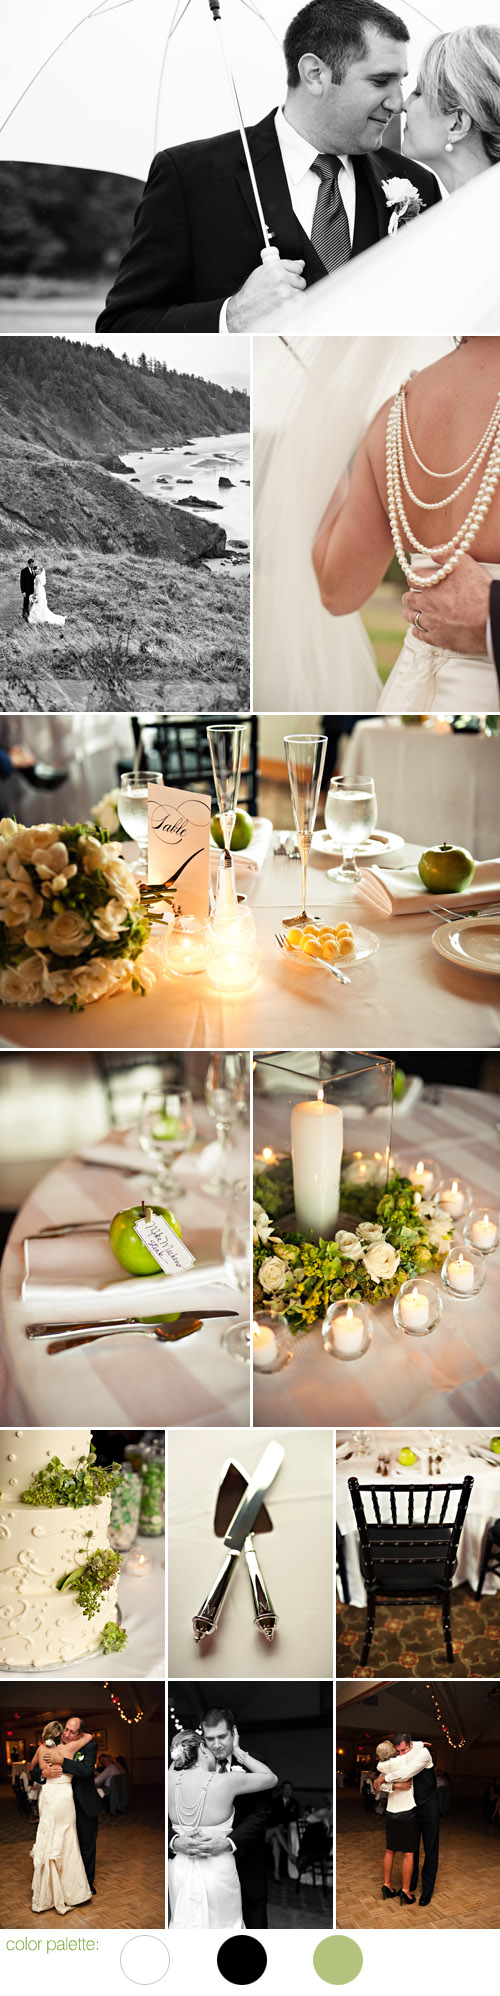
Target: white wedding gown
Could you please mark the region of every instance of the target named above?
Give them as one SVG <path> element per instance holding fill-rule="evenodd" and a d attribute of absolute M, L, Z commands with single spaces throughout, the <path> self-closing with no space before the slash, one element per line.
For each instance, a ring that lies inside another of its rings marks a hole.
<path fill-rule="evenodd" d="M 402 650 L 383 689 L 377 711 L 381 713 L 492 713 L 498 710 L 499 689 L 496 669 L 487 657 L 471 657 L 440 648 L 417 638 L 409 628 Z M 500 577 L 500 565 L 484 564 L 493 578 Z M 422 618 L 425 623 L 426 592 L 422 591 Z M 433 563 L 430 556 L 427 567 Z"/>
<path fill-rule="evenodd" d="M 241 1892 L 234 1855 L 229 1850 L 216 1857 L 198 1858 L 181 1852 L 169 1859 L 169 1885 L 172 1928 L 212 1928 L 235 1932 L 243 1931 Z M 233 1814 L 228 1820 L 214 1827 L 197 1829 L 196 1837 L 210 1839 L 215 1836 L 230 1837 L 233 1820 Z"/>
<path fill-rule="evenodd" d="M 31 1852 L 34 1866 L 32 1907 L 36 1914 L 54 1909 L 60 1916 L 91 1898 L 91 1892 L 84 1867 L 76 1830 L 76 1818 L 71 1776 L 64 1774 L 55 1779 L 46 1781 L 40 1790 L 39 1821 L 35 1842 Z"/>
<path fill-rule="evenodd" d="M 46 588 L 46 572 L 44 568 L 37 572 L 34 591 L 31 602 L 28 620 L 29 624 L 36 625 L 49 623 L 53 624 L 64 625 L 66 620 L 65 616 L 57 615 L 51 611 L 47 603 Z"/>

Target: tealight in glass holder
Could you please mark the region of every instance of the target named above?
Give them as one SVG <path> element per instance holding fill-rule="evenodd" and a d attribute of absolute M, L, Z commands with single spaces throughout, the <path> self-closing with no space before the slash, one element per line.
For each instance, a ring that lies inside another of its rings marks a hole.
<path fill-rule="evenodd" d="M 274 1315 L 263 1308 L 254 1313 L 253 1326 L 253 1364 L 254 1372 L 275 1372 L 284 1368 L 294 1356 L 294 1340 L 289 1330 L 286 1318 L 282 1315 Z"/>
<path fill-rule="evenodd" d="M 443 1264 L 441 1278 L 444 1289 L 456 1300 L 466 1300 L 479 1293 L 485 1281 L 485 1257 L 483 1253 L 468 1246 L 463 1251 L 456 1243 L 450 1250 Z"/>
<path fill-rule="evenodd" d="M 409 1336 L 425 1337 L 434 1329 L 442 1314 L 443 1302 L 441 1294 L 435 1283 L 427 1278 L 413 1276 L 402 1284 L 394 1301 L 393 1312 L 395 1324 Z"/>
<path fill-rule="evenodd" d="M 415 1191 L 420 1193 L 422 1200 L 431 1200 L 435 1195 L 439 1181 L 441 1168 L 432 1157 L 423 1157 L 419 1154 L 414 1161 L 399 1159 L 395 1161 L 395 1169 L 401 1176 L 409 1179 L 414 1187 Z"/>
<path fill-rule="evenodd" d="M 373 1335 L 373 1326 L 371 1314 L 366 1304 L 356 1299 L 351 1305 L 344 1299 L 338 1299 L 328 1308 L 322 1327 L 322 1337 L 323 1349 L 327 1354 L 344 1361 L 353 1361 L 363 1356 L 368 1349 Z"/>
<path fill-rule="evenodd" d="M 494 1253 L 500 1240 L 500 1215 L 495 1212 L 485 1212 L 482 1206 L 477 1208 L 472 1208 L 468 1214 L 463 1229 L 463 1235 L 467 1248 L 475 1250 L 484 1256 Z"/>
<path fill-rule="evenodd" d="M 234 911 L 227 910 L 218 900 L 213 917 L 209 918 L 210 938 L 206 967 L 209 980 L 223 996 L 242 995 L 252 990 L 258 981 L 259 971 L 259 957 L 254 919 L 248 906 L 236 904 Z"/>
<path fill-rule="evenodd" d="M 208 919 L 204 920 L 189 916 L 177 916 L 168 927 L 163 944 L 163 955 L 166 968 L 175 977 L 190 977 L 202 973 L 206 967 L 211 941 L 211 932 Z"/>
<path fill-rule="evenodd" d="M 437 1203 L 442 1212 L 446 1213 L 451 1220 L 456 1221 L 463 1218 L 469 1211 L 472 1203 L 471 1188 L 464 1180 L 451 1175 L 445 1179 L 441 1179 L 437 1188 Z"/>

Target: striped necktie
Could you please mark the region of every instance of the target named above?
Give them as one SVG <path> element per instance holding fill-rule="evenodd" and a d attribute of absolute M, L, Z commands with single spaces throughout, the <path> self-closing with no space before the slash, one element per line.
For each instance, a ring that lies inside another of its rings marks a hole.
<path fill-rule="evenodd" d="M 310 169 L 319 177 L 320 185 L 314 216 L 311 239 L 328 272 L 334 272 L 351 258 L 351 244 L 347 216 L 339 193 L 338 178 L 342 161 L 334 154 L 317 156 Z"/>

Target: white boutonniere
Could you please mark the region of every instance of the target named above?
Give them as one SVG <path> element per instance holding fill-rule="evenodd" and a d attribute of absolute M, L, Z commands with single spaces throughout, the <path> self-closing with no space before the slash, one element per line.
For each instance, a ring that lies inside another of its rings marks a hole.
<path fill-rule="evenodd" d="M 409 179 L 395 177 L 382 182 L 382 187 L 387 205 L 392 211 L 388 231 L 389 236 L 395 235 L 401 223 L 405 223 L 417 216 L 424 206 L 422 199 L 416 187 Z"/>

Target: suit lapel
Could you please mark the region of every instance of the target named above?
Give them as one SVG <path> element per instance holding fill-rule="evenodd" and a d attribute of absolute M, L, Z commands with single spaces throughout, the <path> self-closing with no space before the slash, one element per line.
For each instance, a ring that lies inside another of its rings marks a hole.
<path fill-rule="evenodd" d="M 356 218 L 352 254 L 357 255 L 388 234 L 389 213 L 380 181 L 370 154 L 364 154 L 353 157 L 356 183 Z"/>

